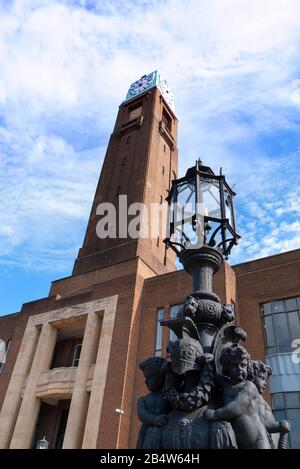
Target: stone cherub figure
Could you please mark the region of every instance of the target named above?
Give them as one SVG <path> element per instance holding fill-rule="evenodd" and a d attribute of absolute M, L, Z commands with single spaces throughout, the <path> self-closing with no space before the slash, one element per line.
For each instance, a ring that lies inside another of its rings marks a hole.
<path fill-rule="evenodd" d="M 143 372 L 145 379 L 145 383 L 149 389 L 150 393 L 143 397 L 139 398 L 137 405 L 138 409 L 138 416 L 142 423 L 137 443 L 137 449 L 158 449 L 162 448 L 161 435 L 161 428 L 167 424 L 168 420 L 168 414 L 172 408 L 169 403 L 163 396 L 163 391 L 165 378 L 165 374 L 167 369 L 167 360 L 161 357 L 151 357 L 141 363 L 139 367 Z"/>
<path fill-rule="evenodd" d="M 224 406 L 216 410 L 210 409 L 206 410 L 204 414 L 205 418 L 209 421 L 216 421 L 225 420 L 230 422 L 234 431 L 239 449 L 270 449 L 271 447 L 266 429 L 260 417 L 260 396 L 255 384 L 247 379 L 250 357 L 245 348 L 237 344 L 233 345 L 225 348 L 222 352 L 220 358 L 220 363 L 222 367 L 222 373 L 225 378 L 223 381 L 223 392 Z"/>
<path fill-rule="evenodd" d="M 249 368 L 248 379 L 252 381 L 256 386 L 259 393 L 259 414 L 262 422 L 266 428 L 268 434 L 273 433 L 280 433 L 278 448 L 281 449 L 285 449 L 287 446 L 287 435 L 291 428 L 290 422 L 286 420 L 276 421 L 269 405 L 264 399 L 262 395 L 267 385 L 269 377 L 272 373 L 272 371 L 270 367 L 261 361 L 250 361 Z M 269 434 L 270 445 L 274 448 L 274 444 Z"/>

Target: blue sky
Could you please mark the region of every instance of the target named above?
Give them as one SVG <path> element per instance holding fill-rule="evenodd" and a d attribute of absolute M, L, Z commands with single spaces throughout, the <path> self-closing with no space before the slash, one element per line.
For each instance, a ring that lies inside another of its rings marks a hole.
<path fill-rule="evenodd" d="M 18 311 L 24 302 L 47 296 L 51 280 L 69 275 L 84 234 L 95 189 L 109 137 L 113 127 L 118 108 L 131 82 L 158 68 L 167 79 L 175 95 L 176 112 L 179 119 L 179 135 L 180 175 L 199 157 L 217 172 L 220 166 L 237 193 L 237 217 L 239 229 L 243 237 L 239 246 L 233 252 L 230 263 L 238 263 L 300 247 L 300 27 L 300 0 L 241 0 L 97 1 L 1 0 L 0 5 L 0 251 L 0 315 Z"/>

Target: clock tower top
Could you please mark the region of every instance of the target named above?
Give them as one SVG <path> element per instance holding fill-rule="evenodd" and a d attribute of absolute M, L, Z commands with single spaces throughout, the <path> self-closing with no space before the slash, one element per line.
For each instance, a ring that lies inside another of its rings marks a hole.
<path fill-rule="evenodd" d="M 158 87 L 163 97 L 172 110 L 174 111 L 174 96 L 167 82 L 157 70 L 151 73 L 143 75 L 141 78 L 131 84 L 126 96 L 124 103 L 125 102 L 137 97 L 140 94 L 151 89 L 151 88 Z"/>

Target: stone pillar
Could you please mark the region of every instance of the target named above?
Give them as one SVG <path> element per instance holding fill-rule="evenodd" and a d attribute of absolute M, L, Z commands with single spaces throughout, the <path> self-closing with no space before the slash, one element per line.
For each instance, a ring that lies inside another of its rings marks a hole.
<path fill-rule="evenodd" d="M 48 323 L 44 323 L 42 329 L 27 382 L 24 394 L 11 442 L 10 448 L 15 449 L 27 449 L 31 447 L 33 435 L 40 408 L 40 400 L 36 396 L 36 389 L 42 372 L 48 369 L 51 363 L 53 352 L 56 342 L 57 334 L 57 330 Z"/>
<path fill-rule="evenodd" d="M 29 319 L 29 322 L 25 330 L 24 334 L 11 378 L 3 404 L 0 416 L 0 449 L 4 449 L 9 447 L 11 436 L 13 432 L 19 409 L 21 402 L 21 393 L 25 378 L 29 373 L 37 343 L 40 331 L 37 327 L 31 324 Z"/>
<path fill-rule="evenodd" d="M 101 333 L 97 355 L 92 386 L 91 393 L 82 446 L 83 449 L 94 449 L 96 448 L 99 429 L 106 382 L 109 358 L 110 354 L 113 331 L 116 311 L 117 299 L 116 295 L 105 310 L 102 324 Z"/>
<path fill-rule="evenodd" d="M 65 435 L 63 445 L 63 449 L 72 449 L 81 448 L 85 423 L 89 401 L 89 396 L 86 389 L 90 365 L 95 361 L 99 337 L 100 319 L 96 313 L 90 312 L 88 315 L 84 335 L 74 386 Z"/>

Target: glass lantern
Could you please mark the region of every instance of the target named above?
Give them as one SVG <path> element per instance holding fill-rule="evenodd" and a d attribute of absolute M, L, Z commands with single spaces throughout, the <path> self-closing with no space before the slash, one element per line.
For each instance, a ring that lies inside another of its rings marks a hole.
<path fill-rule="evenodd" d="M 215 175 L 211 168 L 203 165 L 199 159 L 194 167 L 189 169 L 184 177 L 173 181 L 171 190 L 167 200 L 169 204 L 168 223 L 168 236 L 164 241 L 168 247 L 172 248 L 179 257 L 183 250 L 199 249 L 205 245 L 217 248 L 227 259 L 232 248 L 237 242 L 240 237 L 236 231 L 234 205 L 233 201 L 235 194 L 226 181 L 224 175 Z"/>

